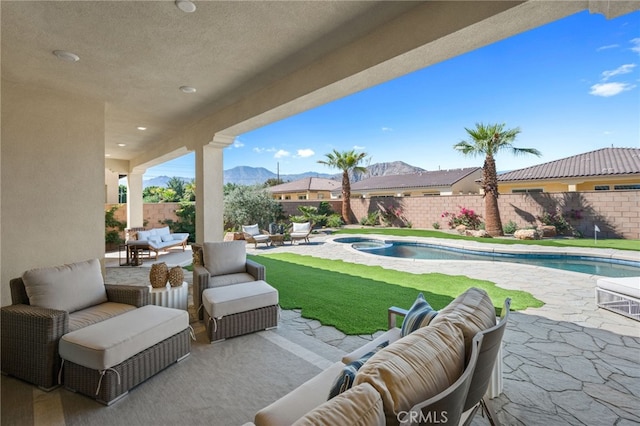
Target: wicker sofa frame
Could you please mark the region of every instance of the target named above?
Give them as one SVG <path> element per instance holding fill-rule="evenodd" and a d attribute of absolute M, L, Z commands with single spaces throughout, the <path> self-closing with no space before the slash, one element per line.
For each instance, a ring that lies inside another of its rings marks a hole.
<path fill-rule="evenodd" d="M 65 387 L 88 396 L 106 405 L 110 405 L 127 395 L 128 391 L 146 380 L 175 362 L 180 361 L 190 354 L 190 329 L 188 328 L 183 331 L 174 335 L 135 355 L 106 371 L 102 379 L 100 372 L 68 361 L 64 362 L 63 371 Z"/>
<path fill-rule="evenodd" d="M 0 308 L 0 319 L 1 367 L 2 373 L 10 375 L 34 384 L 46 391 L 50 390 L 58 386 L 58 374 L 61 363 L 61 359 L 58 353 L 58 344 L 61 337 L 69 331 L 69 313 L 65 311 L 31 306 L 21 277 L 10 280 L 12 305 Z M 116 285 L 105 285 L 108 301 L 128 304 L 139 307 L 149 304 L 148 287 Z"/>

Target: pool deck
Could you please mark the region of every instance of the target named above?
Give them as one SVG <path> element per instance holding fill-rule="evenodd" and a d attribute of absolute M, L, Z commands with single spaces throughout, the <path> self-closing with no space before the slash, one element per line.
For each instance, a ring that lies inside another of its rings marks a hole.
<path fill-rule="evenodd" d="M 512 312 L 504 339 L 503 377 L 504 381 L 503 393 L 491 401 L 503 425 L 627 425 L 640 424 L 640 322 L 596 307 L 594 293 L 598 276 L 528 265 L 489 261 L 456 261 L 404 259 L 379 256 L 355 250 L 348 244 L 334 243 L 332 235 L 311 235 L 311 243 L 257 248 L 247 244 L 247 252 L 255 255 L 288 252 L 369 265 L 415 273 L 435 272 L 492 281 L 499 287 L 527 291 L 546 304 L 541 307 Z M 278 334 L 301 342 L 297 336 L 311 337 L 319 345 L 309 346 L 329 359 L 358 347 L 374 336 L 347 336 L 332 327 L 323 326 L 317 321 L 302 318 L 299 311 L 283 311 Z M 596 256 L 638 259 L 638 253 L 606 249 L 562 248 L 512 245 L 499 247 L 506 250 L 532 253 L 541 251 Z M 455 244 L 474 249 L 481 247 L 493 250 L 488 244 L 451 240 Z M 391 237 L 395 240 L 429 242 L 443 242 L 435 239 Z M 488 425 L 487 420 L 477 414 L 472 425 Z M 117 275 L 136 268 L 109 268 Z M 179 252 L 177 256 L 187 256 L 191 254 Z M 377 238 L 368 234 L 362 238 Z M 378 236 L 382 239 L 392 239 L 387 236 Z"/>

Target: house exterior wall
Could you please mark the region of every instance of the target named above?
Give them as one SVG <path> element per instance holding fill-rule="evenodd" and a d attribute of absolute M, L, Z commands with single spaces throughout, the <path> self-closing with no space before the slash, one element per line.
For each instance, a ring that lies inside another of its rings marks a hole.
<path fill-rule="evenodd" d="M 277 200 L 299 200 L 299 197 L 305 197 L 309 200 L 329 200 L 331 197 L 331 191 L 309 191 L 307 192 L 301 192 L 279 193 L 273 194 L 273 198 Z"/>
<path fill-rule="evenodd" d="M 114 204 L 119 202 L 119 174 L 111 171 L 105 168 L 105 203 L 110 203 Z"/>
<path fill-rule="evenodd" d="M 602 231 L 597 235 L 602 238 L 615 238 L 640 239 L 640 191 L 592 191 L 587 192 L 536 193 L 501 194 L 498 200 L 503 224 L 513 221 L 521 228 L 529 227 L 537 224 L 536 216 L 540 215 L 546 211 L 557 211 L 568 212 L 572 210 L 581 218 L 571 220 L 572 225 L 586 237 L 593 237 L 594 224 Z M 435 222 L 439 223 L 441 229 L 447 229 L 447 220 L 441 217 L 443 212 L 457 213 L 462 206 L 471 209 L 484 217 L 484 198 L 480 195 L 453 195 L 434 197 L 411 197 L 355 198 L 350 200 L 355 222 L 364 217 L 369 213 L 379 209 L 381 205 L 385 207 L 400 207 L 404 216 L 414 228 L 432 229 Z M 282 205 L 286 214 L 298 215 L 298 205 L 317 205 L 318 201 L 283 201 Z M 335 212 L 341 212 L 341 200 L 330 200 L 329 202 Z"/>
<path fill-rule="evenodd" d="M 2 122 L 1 135 L 1 201 L 2 207 L 0 248 L 1 258 L 1 301 L 3 306 L 11 303 L 9 284 L 11 278 L 18 277 L 28 269 L 51 266 L 93 258 L 102 259 L 104 255 L 104 204 L 105 196 L 104 161 L 104 104 L 76 97 L 70 94 L 47 91 L 2 80 L 1 117 Z"/>
<path fill-rule="evenodd" d="M 600 178 L 594 179 L 589 177 L 587 181 L 583 179 L 543 181 L 527 181 L 523 182 L 499 184 L 499 193 L 504 194 L 512 193 L 515 190 L 519 190 L 537 188 L 541 189 L 546 193 L 570 191 L 569 185 L 575 185 L 575 191 L 595 191 L 596 186 L 610 185 L 611 190 L 614 190 L 614 185 L 623 185 L 640 184 L 640 177 L 628 177 L 626 178 Z"/>

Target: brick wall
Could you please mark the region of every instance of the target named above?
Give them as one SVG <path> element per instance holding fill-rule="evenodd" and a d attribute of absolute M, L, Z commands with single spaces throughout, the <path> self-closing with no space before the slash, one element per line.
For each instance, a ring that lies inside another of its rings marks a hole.
<path fill-rule="evenodd" d="M 581 218 L 571 221 L 572 225 L 586 237 L 594 237 L 594 225 L 598 226 L 601 232 L 597 235 L 601 238 L 615 238 L 640 239 L 640 191 L 595 191 L 585 192 L 514 194 L 500 194 L 499 205 L 503 225 L 513 220 L 521 229 L 537 224 L 536 217 L 546 211 L 554 211 L 559 208 L 561 212 L 573 210 L 578 211 Z M 446 211 L 456 214 L 461 206 L 471 209 L 484 216 L 484 200 L 482 195 L 453 195 L 451 196 L 416 197 L 395 198 L 389 197 L 375 199 L 351 199 L 351 205 L 354 215 L 353 220 L 357 221 L 371 212 L 379 209 L 379 203 L 385 207 L 398 207 L 402 209 L 404 217 L 416 228 L 433 229 L 433 222 L 438 222 L 443 230 L 447 227 L 447 221 L 440 216 Z M 298 214 L 297 205 L 318 205 L 318 201 L 296 201 L 282 201 L 285 213 Z M 337 200 L 327 200 L 336 212 L 341 212 L 341 202 Z"/>
<path fill-rule="evenodd" d="M 156 228 L 164 226 L 159 222 L 163 220 L 170 219 L 177 222 L 178 217 L 174 212 L 180 207 L 180 203 L 145 203 L 143 206 L 143 219 L 145 223 L 145 228 Z M 126 223 L 126 204 L 120 204 L 114 215 L 115 218 L 120 221 Z M 113 206 L 119 204 L 105 204 L 105 210 L 109 209 Z M 126 238 L 123 231 L 122 238 Z"/>

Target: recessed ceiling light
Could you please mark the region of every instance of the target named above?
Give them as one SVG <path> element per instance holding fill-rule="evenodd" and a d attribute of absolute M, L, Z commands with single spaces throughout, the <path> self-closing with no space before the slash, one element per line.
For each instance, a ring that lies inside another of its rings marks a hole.
<path fill-rule="evenodd" d="M 116 144 L 120 147 L 124 147 L 127 145 L 123 143 L 121 143 Z"/>
<path fill-rule="evenodd" d="M 176 0 L 175 3 L 178 8 L 184 12 L 189 13 L 193 13 L 196 9 L 196 7 L 194 3 L 190 1 L 186 0 Z"/>
<path fill-rule="evenodd" d="M 181 86 L 179 89 L 184 93 L 190 93 L 188 94 L 194 93 L 196 92 L 196 88 L 189 86 Z"/>
<path fill-rule="evenodd" d="M 143 131 L 147 129 L 146 127 L 142 126 L 138 126 L 137 129 Z"/>
<path fill-rule="evenodd" d="M 54 53 L 53 54 L 60 59 L 67 62 L 76 62 L 80 60 L 79 56 L 71 52 L 66 51 L 62 50 L 56 50 L 52 52 Z"/>
<path fill-rule="evenodd" d="M 110 154 L 105 154 L 105 157 L 109 157 L 112 155 Z"/>

